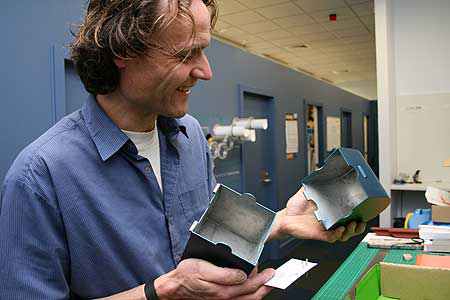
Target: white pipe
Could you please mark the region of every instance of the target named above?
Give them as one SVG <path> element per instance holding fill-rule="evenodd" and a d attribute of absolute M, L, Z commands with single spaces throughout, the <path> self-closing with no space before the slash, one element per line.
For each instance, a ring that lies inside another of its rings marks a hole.
<path fill-rule="evenodd" d="M 237 126 L 229 126 L 215 125 L 213 128 L 213 135 L 215 136 L 222 137 L 229 136 L 238 137 L 242 137 L 246 139 L 250 138 L 252 135 L 252 131 L 243 127 Z"/>
<path fill-rule="evenodd" d="M 267 130 L 268 126 L 268 120 L 266 119 L 255 119 L 251 117 L 249 118 L 234 118 L 233 121 L 233 125 L 243 127 L 247 129 L 260 129 Z"/>

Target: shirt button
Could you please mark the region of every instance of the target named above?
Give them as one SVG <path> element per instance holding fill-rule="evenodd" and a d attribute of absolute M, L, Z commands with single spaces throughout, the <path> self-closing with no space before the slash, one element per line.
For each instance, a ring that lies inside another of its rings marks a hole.
<path fill-rule="evenodd" d="M 149 165 L 144 168 L 145 172 L 150 173 L 152 170 L 151 166 Z"/>

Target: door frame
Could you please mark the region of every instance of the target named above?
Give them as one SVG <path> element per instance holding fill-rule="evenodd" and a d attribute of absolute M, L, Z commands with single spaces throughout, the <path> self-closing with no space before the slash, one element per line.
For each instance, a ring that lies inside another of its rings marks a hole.
<path fill-rule="evenodd" d="M 318 125 L 319 131 L 318 135 L 319 143 L 319 165 L 322 165 L 325 159 L 326 155 L 325 151 L 326 149 L 325 145 L 326 141 L 325 138 L 326 134 L 325 129 L 326 129 L 325 124 L 325 107 L 323 103 L 318 101 L 303 99 L 303 116 L 304 120 L 303 125 L 304 138 L 303 136 L 304 146 L 304 152 L 306 156 L 308 152 L 308 146 L 306 142 L 307 140 L 307 121 L 308 105 L 311 105 L 322 108 L 322 116 L 318 120 Z M 309 164 L 305 163 L 305 177 L 308 173 L 308 165 Z M 320 134 L 320 130 L 321 132 L 323 134 Z"/>
<path fill-rule="evenodd" d="M 364 119 L 366 116 L 368 121 L 367 124 L 367 164 L 368 162 L 369 164 L 371 151 L 370 146 L 370 114 L 364 111 L 361 113 L 361 117 L 362 141 L 362 152 L 364 157 Z"/>
<path fill-rule="evenodd" d="M 52 106 L 51 108 L 53 125 L 54 124 L 66 115 L 66 84 L 65 79 L 66 73 L 65 67 L 66 63 L 71 62 L 69 50 L 67 48 L 60 45 L 55 44 L 50 46 L 50 53 L 51 89 L 51 94 Z"/>
<path fill-rule="evenodd" d="M 271 113 L 271 117 L 268 121 L 269 125 L 268 130 L 271 141 L 273 146 L 271 156 L 271 162 L 269 162 L 269 168 L 271 175 L 273 192 L 276 198 L 278 194 L 277 187 L 278 182 L 276 174 L 277 171 L 276 164 L 274 125 L 276 121 L 275 110 L 275 97 L 269 92 L 261 89 L 239 84 L 238 87 L 239 94 L 238 99 L 238 116 L 243 117 L 245 112 L 244 109 L 245 94 L 247 93 L 252 94 L 266 98 L 269 102 Z M 241 145 L 240 153 L 241 163 L 240 167 L 241 175 L 241 189 L 244 190 L 246 183 L 245 176 L 246 178 L 246 170 L 245 166 L 246 164 L 245 155 L 247 150 L 244 142 Z M 271 205 L 275 210 L 279 210 L 279 204 L 277 200 L 272 198 Z"/>
<path fill-rule="evenodd" d="M 351 115 L 351 120 L 350 118 L 351 123 L 351 127 L 350 131 L 351 137 L 351 148 L 355 147 L 354 146 L 353 127 L 353 112 L 351 109 L 347 108 L 340 108 L 341 129 L 341 147 L 344 147 L 343 145 L 344 139 L 344 134 L 343 136 L 344 130 L 343 131 L 344 125 L 344 121 L 343 123 L 344 117 L 344 113 L 350 113 Z"/>

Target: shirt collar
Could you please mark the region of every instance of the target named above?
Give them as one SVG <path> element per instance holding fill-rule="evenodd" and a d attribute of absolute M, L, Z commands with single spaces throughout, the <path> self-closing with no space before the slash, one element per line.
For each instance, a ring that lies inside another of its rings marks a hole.
<path fill-rule="evenodd" d="M 128 142 L 129 138 L 109 117 L 98 104 L 94 96 L 90 95 L 82 108 L 82 112 L 90 135 L 93 140 L 100 155 L 103 161 L 107 160 L 124 146 Z M 158 119 L 158 126 L 163 134 L 167 136 L 172 137 L 180 131 L 188 138 L 186 127 L 180 124 L 178 119 L 159 116 Z"/>
<path fill-rule="evenodd" d="M 159 116 L 157 121 L 158 127 L 164 135 L 171 137 L 181 131 L 184 134 L 186 138 L 189 138 L 187 132 L 185 125 L 181 125 L 179 120 L 175 118 L 163 117 L 165 116 Z"/>
<path fill-rule="evenodd" d="M 119 127 L 115 124 L 98 104 L 94 96 L 90 95 L 84 104 L 82 110 L 88 130 L 103 161 L 106 161 L 126 144 L 129 139 L 127 135 L 121 131 Z"/>

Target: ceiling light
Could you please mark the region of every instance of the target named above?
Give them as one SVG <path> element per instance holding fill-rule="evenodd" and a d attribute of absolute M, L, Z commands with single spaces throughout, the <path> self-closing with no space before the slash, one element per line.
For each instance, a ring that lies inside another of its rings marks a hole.
<path fill-rule="evenodd" d="M 295 45 L 289 47 L 291 48 L 296 49 L 306 48 L 308 48 L 310 47 L 306 44 L 299 44 Z"/>
<path fill-rule="evenodd" d="M 343 70 L 338 70 L 340 71 L 336 70 L 333 70 L 332 73 L 337 75 L 340 74 L 345 73 L 349 73 L 349 70 L 347 69 Z"/>

